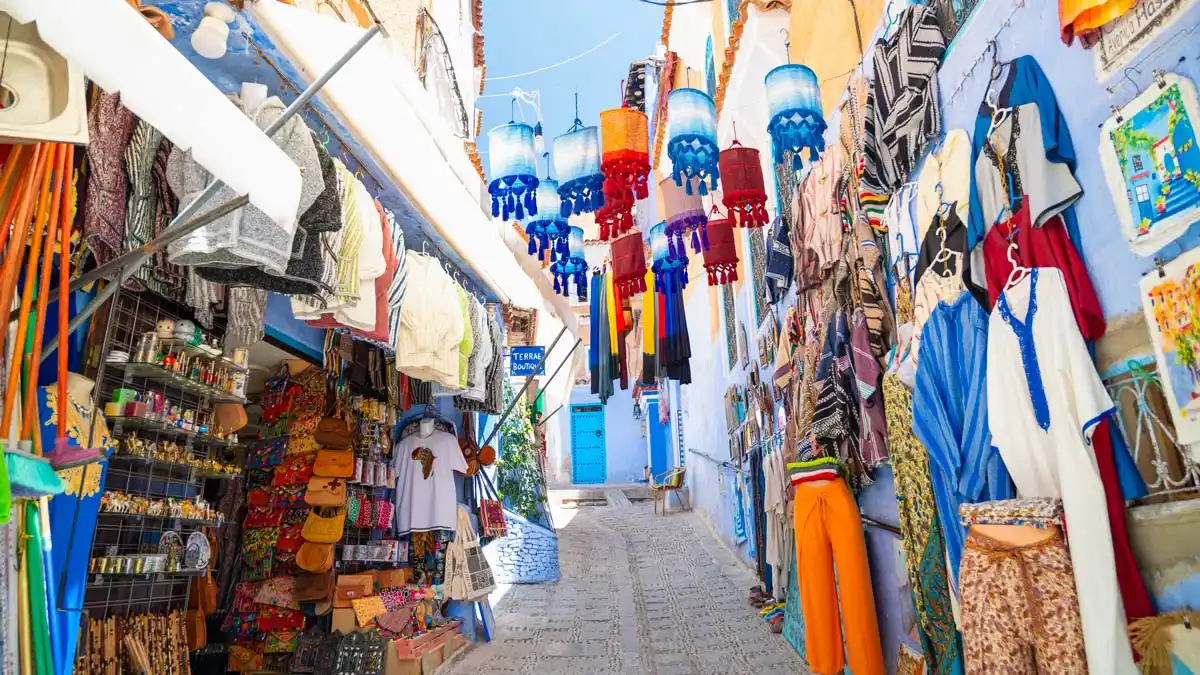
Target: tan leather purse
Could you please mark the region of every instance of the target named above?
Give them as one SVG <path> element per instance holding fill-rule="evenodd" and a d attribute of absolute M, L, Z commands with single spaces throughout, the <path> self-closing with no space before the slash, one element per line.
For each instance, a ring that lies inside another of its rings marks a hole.
<path fill-rule="evenodd" d="M 297 554 L 296 563 L 303 570 L 314 573 L 324 573 L 332 569 L 334 561 L 334 547 L 332 543 L 314 543 L 307 540 L 301 547 Z"/>
<path fill-rule="evenodd" d="M 338 577 L 334 593 L 334 608 L 350 608 L 354 599 L 369 597 L 374 594 L 374 576 L 369 574 L 361 574 L 359 575 L 342 575 Z"/>
<path fill-rule="evenodd" d="M 322 449 L 317 454 L 314 470 L 314 475 L 332 478 L 350 478 L 354 475 L 355 467 L 355 459 L 352 450 L 342 450 Z"/>
<path fill-rule="evenodd" d="M 345 420 L 334 417 L 324 417 L 319 421 L 317 429 L 314 435 L 315 440 L 323 447 L 338 450 L 343 450 L 351 447 L 352 439 L 349 427 Z"/>
<path fill-rule="evenodd" d="M 346 503 L 347 495 L 345 481 L 337 478 L 330 478 L 315 476 L 309 480 L 305 496 L 305 502 L 311 506 L 328 507 L 341 507 Z"/>
<path fill-rule="evenodd" d="M 324 508 L 318 507 L 312 509 L 302 529 L 302 536 L 308 542 L 322 544 L 334 544 L 342 538 L 344 531 L 345 517 L 343 508 Z"/>
<path fill-rule="evenodd" d="M 309 573 L 297 575 L 294 590 L 295 599 L 299 602 L 318 602 L 327 600 L 332 596 L 334 585 L 334 576 L 333 571 L 321 573 Z"/>

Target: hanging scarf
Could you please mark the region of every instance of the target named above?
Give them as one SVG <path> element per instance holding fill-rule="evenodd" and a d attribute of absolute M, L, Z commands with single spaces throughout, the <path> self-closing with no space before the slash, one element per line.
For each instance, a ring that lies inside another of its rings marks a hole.
<path fill-rule="evenodd" d="M 658 319 L 657 314 L 657 298 L 653 283 L 653 272 L 646 272 L 646 290 L 643 294 L 642 301 L 642 342 L 643 364 L 643 381 L 652 382 L 656 377 L 657 373 L 656 344 Z"/>

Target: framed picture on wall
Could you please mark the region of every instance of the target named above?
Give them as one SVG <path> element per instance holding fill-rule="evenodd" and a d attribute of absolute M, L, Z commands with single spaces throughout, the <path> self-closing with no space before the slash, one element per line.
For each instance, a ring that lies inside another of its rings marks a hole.
<path fill-rule="evenodd" d="M 1195 126 L 1200 120 L 1200 112 L 1194 83 L 1173 73 L 1165 73 L 1103 124 L 1100 137 L 1100 153 L 1107 183 L 1112 195 L 1121 227 L 1134 252 L 1144 256 L 1151 255 L 1186 232 L 1189 225 L 1200 218 L 1200 146 L 1197 142 Z"/>
<path fill-rule="evenodd" d="M 1175 428 L 1177 442 L 1182 445 L 1200 442 L 1200 249 L 1192 249 L 1170 263 L 1145 275 L 1140 284 L 1143 308 L 1157 362 L 1158 373 Z"/>

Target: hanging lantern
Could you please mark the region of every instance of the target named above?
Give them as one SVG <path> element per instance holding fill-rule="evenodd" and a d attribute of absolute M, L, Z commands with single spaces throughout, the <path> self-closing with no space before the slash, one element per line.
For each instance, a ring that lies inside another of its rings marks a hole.
<path fill-rule="evenodd" d="M 720 219 L 710 219 L 707 226 L 709 243 L 709 248 L 704 251 L 704 265 L 708 275 L 708 282 L 709 286 L 721 285 L 737 281 L 738 276 L 737 271 L 738 260 L 732 219 L 726 218 Z"/>
<path fill-rule="evenodd" d="M 642 234 L 639 230 L 635 229 L 628 234 L 612 242 L 611 248 L 615 295 L 618 299 L 632 296 L 646 290 L 645 275 L 647 270 L 645 246 Z"/>
<path fill-rule="evenodd" d="M 606 196 L 605 203 L 595 212 L 595 219 L 598 226 L 599 240 L 608 241 L 628 231 L 634 227 L 635 221 L 632 211 L 632 205 L 626 205 L 615 202 Z"/>
<path fill-rule="evenodd" d="M 670 242 L 666 230 L 666 222 L 661 222 L 650 229 L 650 236 L 652 267 L 655 276 L 656 290 L 660 292 L 677 292 L 686 287 L 688 260 L 685 246 L 681 245 L 677 247 Z"/>
<path fill-rule="evenodd" d="M 566 218 L 560 215 L 559 181 L 547 178 L 541 180 L 536 191 L 536 215 L 530 216 L 524 231 L 528 236 L 528 254 L 538 256 L 539 261 L 545 261 L 548 252 L 551 262 L 569 254 L 567 239 L 570 227 Z"/>
<path fill-rule="evenodd" d="M 668 241 L 668 246 L 674 249 L 674 255 L 686 257 L 686 242 L 690 235 L 693 252 L 699 253 L 708 246 L 706 230 L 707 216 L 700 196 L 694 190 L 690 192 L 683 186 L 676 184 L 673 177 L 668 176 L 661 181 L 659 185 L 663 198 L 664 206 L 667 217 L 665 223 L 665 235 Z"/>
<path fill-rule="evenodd" d="M 672 91 L 668 97 L 668 131 L 667 152 L 673 166 L 673 175 L 677 184 L 683 186 L 687 194 L 693 194 L 692 178 L 697 180 L 699 195 L 704 196 L 717 188 L 720 175 L 718 162 L 719 150 L 717 143 L 717 122 L 715 105 L 707 93 L 693 88 L 683 88 Z"/>
<path fill-rule="evenodd" d="M 732 146 L 720 153 L 719 164 L 723 185 L 722 198 L 730 218 L 738 226 L 752 228 L 765 226 L 768 222 L 766 207 L 767 194 L 758 150 L 743 146 L 735 139 Z"/>
<path fill-rule="evenodd" d="M 491 130 L 488 134 L 491 177 L 489 192 L 492 197 L 492 217 L 502 217 L 507 221 L 514 217 L 518 220 L 524 220 L 527 214 L 536 215 L 538 211 L 535 194 L 539 181 L 537 177 L 534 136 L 534 131 L 528 124 L 510 123 Z"/>
<path fill-rule="evenodd" d="M 554 291 L 565 297 L 570 296 L 570 282 L 574 281 L 576 285 L 576 298 L 581 301 L 587 300 L 587 262 L 584 255 L 583 229 L 572 225 L 567 236 L 567 253 L 550 265 L 550 271 L 554 278 Z"/>
<path fill-rule="evenodd" d="M 601 170 L 600 152 L 597 126 L 586 127 L 576 118 L 576 123 L 570 131 L 554 140 L 553 149 L 555 169 L 560 181 L 559 192 L 562 202 L 560 214 L 564 217 L 592 212 L 604 205 L 604 175 Z"/>
<path fill-rule="evenodd" d="M 602 133 L 602 167 L 605 178 L 604 189 L 606 201 L 623 210 L 631 211 L 634 201 L 648 198 L 648 187 L 647 180 L 650 168 L 648 120 L 645 114 L 634 109 L 622 107 L 603 111 L 599 114 Z M 612 237 L 620 236 L 621 232 L 609 232 Z"/>
<path fill-rule="evenodd" d="M 800 150 L 809 148 L 810 161 L 816 160 L 825 149 L 824 136 L 827 124 L 823 118 L 818 79 L 813 71 L 804 65 L 789 64 L 775 68 L 768 73 L 765 79 L 769 118 L 768 131 L 773 140 L 775 163 L 783 163 L 785 152 L 793 152 L 792 167 L 797 170 L 801 168 Z"/>

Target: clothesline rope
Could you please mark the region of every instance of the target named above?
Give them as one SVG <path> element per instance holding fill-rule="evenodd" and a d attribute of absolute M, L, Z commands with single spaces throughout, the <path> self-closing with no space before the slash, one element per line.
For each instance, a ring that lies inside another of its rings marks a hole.
<path fill-rule="evenodd" d="M 488 82 L 493 82 L 520 78 L 554 69 L 578 60 L 596 51 L 605 45 L 619 37 L 622 33 L 618 31 L 600 43 L 585 51 L 556 63 L 545 66 L 521 73 L 502 76 L 488 76 Z"/>

